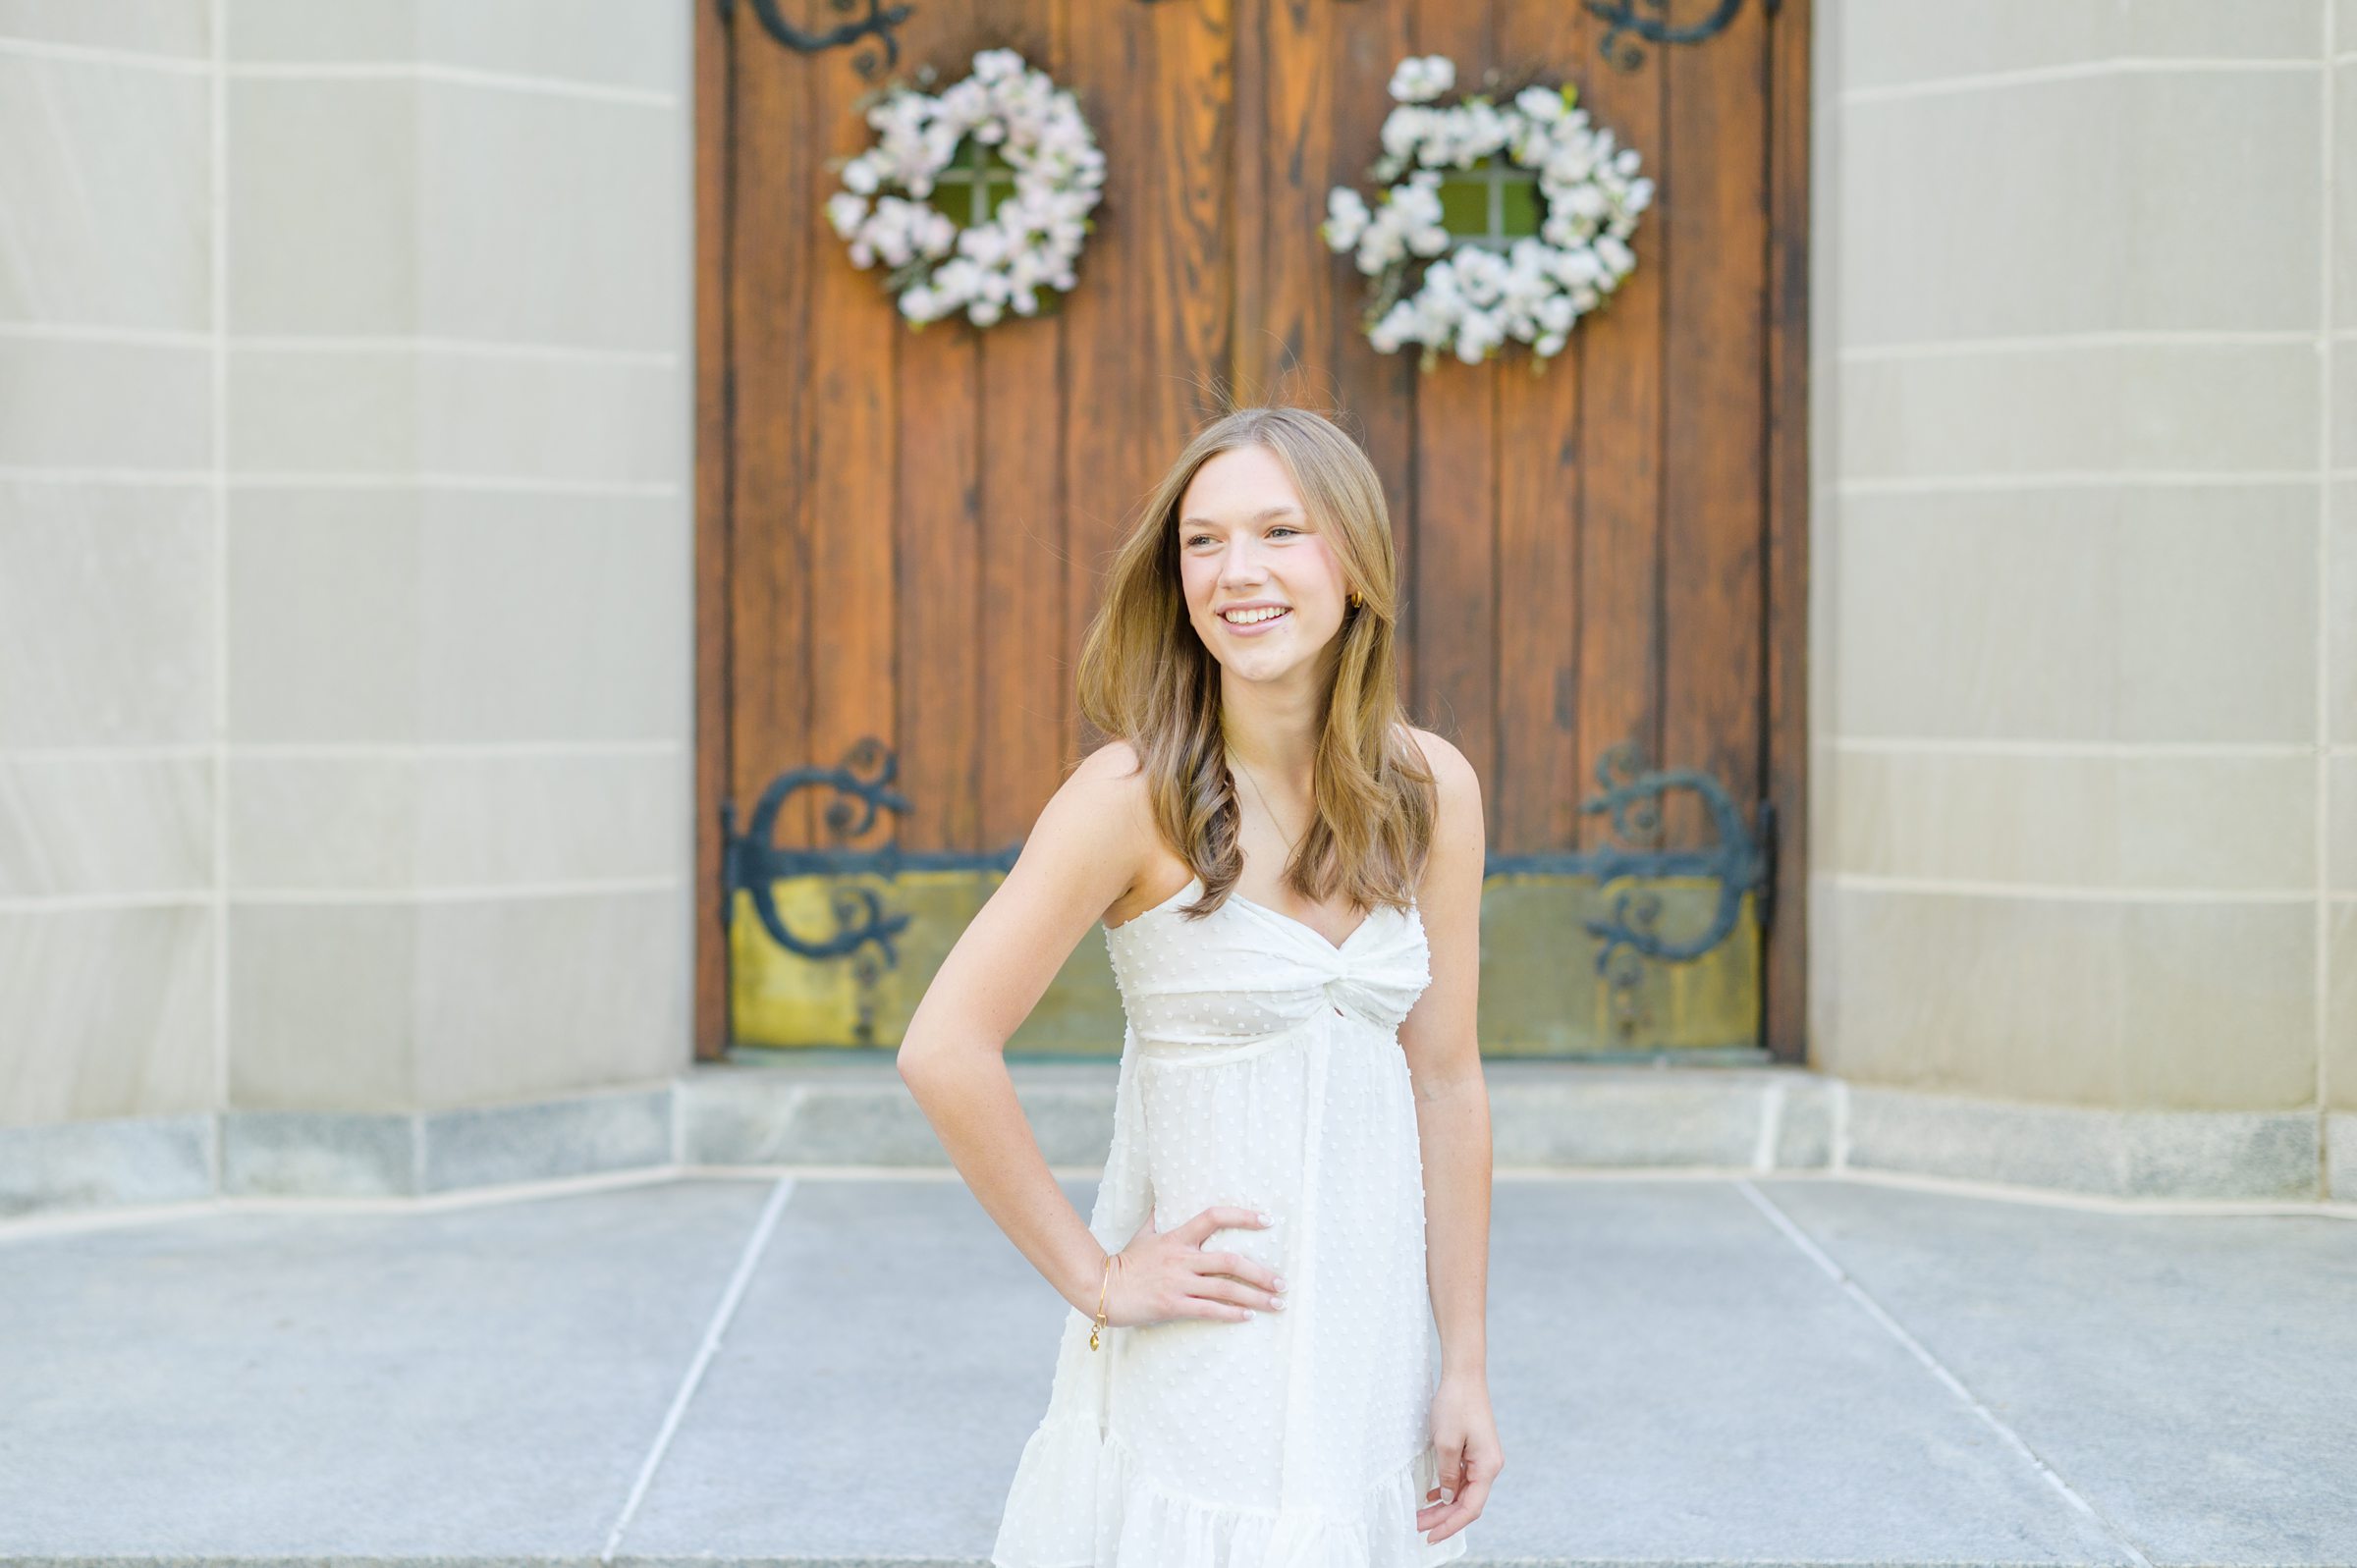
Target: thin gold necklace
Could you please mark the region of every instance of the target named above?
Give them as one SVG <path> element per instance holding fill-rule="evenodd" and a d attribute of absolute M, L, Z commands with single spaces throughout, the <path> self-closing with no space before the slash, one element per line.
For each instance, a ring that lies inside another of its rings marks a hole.
<path fill-rule="evenodd" d="M 1265 812 L 1270 815 L 1272 823 L 1286 839 L 1288 849 L 1288 862 L 1297 849 L 1297 841 L 1286 834 L 1281 821 L 1276 816 L 1262 788 L 1258 785 L 1256 776 L 1231 752 L 1228 759 L 1231 763 L 1243 771 Z"/>

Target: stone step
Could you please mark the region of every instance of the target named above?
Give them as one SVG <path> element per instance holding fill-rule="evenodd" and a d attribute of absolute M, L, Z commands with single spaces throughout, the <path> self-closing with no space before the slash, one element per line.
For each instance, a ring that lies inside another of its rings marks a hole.
<path fill-rule="evenodd" d="M 1501 1168 L 1604 1168 L 1664 1167 L 1751 1170 L 1823 1168 L 1831 1160 L 1836 1082 L 1807 1069 L 1782 1066 L 1656 1066 L 1558 1060 L 1497 1060 L 1483 1063 L 1492 1110 L 1493 1159 Z M 701 1066 L 681 1080 L 682 1156 L 688 1164 L 710 1167 L 780 1164 L 932 1165 L 949 1162 L 934 1131 L 888 1060 L 814 1054 L 769 1064 Z M 1089 1060 L 1011 1062 L 1008 1071 L 1050 1164 L 1094 1169 L 1107 1153 L 1113 1117 L 1116 1062 Z"/>
<path fill-rule="evenodd" d="M 803 1167 L 949 1168 L 947 1155 L 887 1055 L 878 1052 L 749 1052 L 664 1080 L 474 1108 L 413 1112 L 234 1111 L 0 1128 L 0 1217 L 245 1198 L 417 1196 L 635 1171 Z M 1812 1069 L 1782 1064 L 1502 1059 L 1484 1061 L 1499 1170 L 1870 1171 L 2126 1199 L 2259 1203 L 2357 1201 L 2357 1111 L 2120 1109 L 2015 1103 L 1846 1082 Z M 1094 1171 L 1111 1135 L 1117 1063 L 1097 1060 L 1011 1060 L 1009 1070 L 1048 1162 L 1065 1173 Z"/>

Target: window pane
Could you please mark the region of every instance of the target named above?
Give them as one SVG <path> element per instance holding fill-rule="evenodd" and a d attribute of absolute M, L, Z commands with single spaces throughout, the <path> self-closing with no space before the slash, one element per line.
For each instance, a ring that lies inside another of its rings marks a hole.
<path fill-rule="evenodd" d="M 1540 195 L 1535 178 L 1516 177 L 1505 182 L 1503 191 L 1503 232 L 1507 237 L 1535 236 L 1539 233 L 1542 216 Z"/>
<path fill-rule="evenodd" d="M 1459 238 L 1480 238 L 1489 234 L 1487 183 L 1460 172 L 1443 180 L 1440 189 L 1443 227 L 1453 236 Z"/>
<path fill-rule="evenodd" d="M 976 221 L 986 221 L 1014 192 L 1014 170 L 993 146 L 980 146 L 970 135 L 961 139 L 950 166 L 936 178 L 934 189 L 923 202 L 962 228 Z M 973 192 L 978 182 L 984 194 L 977 214 Z M 977 150 L 980 154 L 980 169 L 976 169 Z"/>

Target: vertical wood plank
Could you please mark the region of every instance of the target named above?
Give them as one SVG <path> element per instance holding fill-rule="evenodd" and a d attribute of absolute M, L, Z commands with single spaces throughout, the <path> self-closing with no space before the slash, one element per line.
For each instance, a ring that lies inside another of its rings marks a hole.
<path fill-rule="evenodd" d="M 1064 436 L 1068 425 L 1061 375 L 1071 297 L 1067 297 L 1055 314 L 983 335 L 979 422 L 981 551 L 978 647 L 981 681 L 977 782 L 977 847 L 994 850 L 1023 838 L 1062 778 L 1060 765 L 1072 696 L 1072 671 L 1064 657 L 1067 576 Z M 984 32 L 1004 40 L 1064 85 L 1075 86 L 1062 0 L 978 0 Z M 1083 292 L 1094 286 L 1092 243 L 1075 269 Z"/>
<path fill-rule="evenodd" d="M 899 506 L 897 646 L 900 780 L 911 808 L 902 821 L 901 841 L 909 848 L 977 848 L 982 661 L 974 657 L 980 637 L 978 581 L 982 568 L 978 436 L 979 350 L 973 329 L 961 320 L 934 322 L 903 343 L 899 397 Z"/>
<path fill-rule="evenodd" d="M 815 184 L 809 150 L 809 79 L 818 68 L 806 58 L 775 46 L 741 6 L 732 22 L 734 96 L 728 292 L 733 439 L 724 460 L 731 464 L 730 652 L 732 787 L 742 823 L 764 785 L 782 770 L 811 762 L 810 702 L 820 674 L 810 659 L 807 440 L 816 413 L 805 395 L 812 363 L 807 332 Z M 777 825 L 780 842 L 807 845 L 812 821 L 806 797 L 795 801 Z"/>
<path fill-rule="evenodd" d="M 1132 329 L 1151 347 L 1139 391 L 1145 463 L 1139 488 L 1159 475 L 1198 427 L 1230 406 L 1234 215 L 1233 208 L 1236 0 L 1193 0 L 1186 4 L 1130 5 L 1119 21 L 1109 15 L 1099 25 L 1144 26 L 1154 30 L 1157 69 L 1151 100 L 1157 153 L 1148 194 L 1152 240 L 1144 249 L 1146 292 Z M 1256 10 L 1265 0 L 1242 0 Z"/>
<path fill-rule="evenodd" d="M 730 1043 L 728 947 L 719 921 L 723 843 L 717 803 L 732 789 L 730 759 L 731 527 L 730 314 L 728 300 L 732 154 L 731 39 L 714 7 L 693 7 L 692 35 L 695 123 L 694 325 L 696 357 L 693 514 L 694 650 L 694 865 L 689 911 L 692 960 L 692 1053 L 699 1059 L 719 1059 Z"/>
<path fill-rule="evenodd" d="M 1270 59 L 1277 24 L 1271 13 L 1284 9 L 1288 0 L 1233 0 L 1233 67 L 1230 144 L 1233 154 L 1227 173 L 1232 210 L 1229 234 L 1231 248 L 1224 264 L 1230 280 L 1231 356 L 1222 385 L 1233 406 L 1274 402 L 1269 370 L 1283 361 L 1265 338 L 1275 279 L 1270 276 L 1269 248 L 1292 208 L 1271 206 L 1284 201 L 1280 147 L 1271 144 L 1272 132 L 1281 137 L 1286 131 L 1271 99 L 1281 68 Z"/>
<path fill-rule="evenodd" d="M 1090 96 L 1091 114 L 1108 156 L 1108 192 L 1084 266 L 1096 274 L 1068 323 L 1068 486 L 1071 539 L 1067 611 L 1067 658 L 1075 661 L 1083 630 L 1099 600 L 1106 558 L 1150 484 L 1201 421 L 1220 410 L 1229 358 L 1231 295 L 1230 151 L 1234 60 L 1232 0 L 1199 0 L 1193 4 L 1091 9 L 1070 30 L 1075 81 L 1119 84 Z M 1075 726 L 1074 755 L 1101 742 Z"/>
<path fill-rule="evenodd" d="M 1069 32 L 1070 79 L 1107 158 L 1104 196 L 1094 213 L 1095 230 L 1075 269 L 1080 287 L 1068 298 L 1065 323 L 1065 483 L 1067 530 L 1063 661 L 1067 674 L 1075 671 L 1084 629 L 1098 603 L 1104 563 L 1143 486 L 1139 371 L 1143 346 L 1132 336 L 1149 300 L 1146 256 L 1154 242 L 1151 225 L 1156 107 L 1148 92 L 1161 67 L 1158 33 L 1151 27 L 1112 26 L 1101 1 L 1081 0 Z M 1073 710 L 1067 682 L 1062 765 L 1068 767 L 1105 739 Z"/>
<path fill-rule="evenodd" d="M 1415 361 L 1412 354 L 1380 354 L 1365 340 L 1362 323 L 1367 283 L 1346 254 L 1326 253 L 1308 276 L 1322 282 L 1334 300 L 1329 321 L 1331 362 L 1338 421 L 1360 441 L 1382 479 L 1398 560 L 1403 603 L 1397 634 L 1402 700 L 1416 723 L 1427 728 L 1418 689 L 1415 636 L 1421 596 L 1415 588 Z M 1398 61 L 1410 53 L 1415 0 L 1355 0 L 1330 38 L 1332 145 L 1330 173 L 1302 221 L 1312 227 L 1324 218 L 1327 189 L 1346 183 L 1372 201 L 1376 191 L 1367 170 L 1380 152 L 1379 130 L 1392 104 L 1386 86 Z"/>
<path fill-rule="evenodd" d="M 979 383 L 983 332 L 959 315 L 912 329 L 874 282 L 882 268 L 865 275 L 873 295 L 857 308 L 887 316 L 899 354 L 892 410 L 897 470 L 897 537 L 891 542 L 895 576 L 895 679 L 900 787 L 912 807 L 899 825 L 899 841 L 909 849 L 976 848 L 982 663 L 973 656 L 979 636 L 980 517 Z M 970 4 L 934 3 L 914 8 L 901 31 L 904 71 L 921 61 L 934 64 L 942 87 L 964 77 L 983 39 Z M 1021 332 L 1035 324 L 1009 318 L 989 331 Z"/>
<path fill-rule="evenodd" d="M 1576 841 L 1580 781 L 1577 775 L 1577 569 L 1582 517 L 1578 488 L 1586 454 L 1580 449 L 1578 356 L 1567 347 L 1535 375 L 1528 367 L 1539 362 L 1528 348 L 1517 345 L 1499 374 L 1498 759 L 1492 807 L 1501 851 L 1527 852 L 1568 848 Z M 1501 0 L 1497 26 L 1502 70 L 1510 85 L 1575 80 L 1589 36 L 1586 12 L 1542 0 Z"/>
<path fill-rule="evenodd" d="M 1337 396 L 1331 361 L 1336 302 L 1330 252 L 1316 233 L 1329 189 L 1338 178 L 1331 60 L 1337 24 L 1335 0 L 1251 0 L 1237 27 L 1235 249 L 1234 382 L 1241 401 L 1327 405 Z"/>
<path fill-rule="evenodd" d="M 1574 78 L 1595 123 L 1615 130 L 1618 145 L 1639 147 L 1645 171 L 1658 180 L 1655 199 L 1629 240 L 1638 266 L 1571 334 L 1582 400 L 1578 413 L 1582 518 L 1577 575 L 1577 795 L 1594 793 L 1596 762 L 1610 746 L 1628 740 L 1642 745 L 1649 763 L 1658 766 L 1659 616 L 1663 454 L 1661 358 L 1669 246 L 1663 211 L 1680 196 L 1664 159 L 1663 71 L 1657 49 L 1637 71 L 1619 72 L 1602 58 L 1591 35 Z M 1609 820 L 1601 814 L 1578 818 L 1578 847 L 1617 842 Z"/>
<path fill-rule="evenodd" d="M 1762 550 L 1765 527 L 1764 296 L 1768 250 L 1764 141 L 1767 50 L 1765 8 L 1747 4 L 1722 32 L 1697 46 L 1667 48 L 1669 129 L 1666 178 L 1679 192 L 1665 214 L 1671 231 L 1665 352 L 1666 444 L 1676 460 L 1665 470 L 1662 766 L 1698 768 L 1719 781 L 1747 811 L 1760 788 L 1765 682 Z M 1713 833 L 1702 801 L 1688 790 L 1667 797 L 1664 827 L 1672 845 L 1703 844 Z"/>
<path fill-rule="evenodd" d="M 1767 295 L 1768 424 L 1768 491 L 1766 644 L 1768 695 L 1765 792 L 1778 811 L 1773 849 L 1778 873 L 1763 963 L 1762 1044 L 1779 1059 L 1798 1063 L 1807 1060 L 1806 1007 L 1808 702 L 1808 346 L 1809 312 L 1811 0 L 1783 0 L 1769 29 L 1768 119 L 1770 270 Z"/>
<path fill-rule="evenodd" d="M 896 380 L 902 324 L 881 291 L 878 271 L 857 269 L 822 213 L 824 198 L 840 186 L 831 172 L 818 168 L 818 189 L 798 216 L 809 275 L 810 414 L 802 429 L 808 481 L 799 495 L 809 559 L 808 631 L 811 669 L 809 746 L 813 762 L 832 765 L 864 735 L 891 743 L 898 730 L 895 545 L 898 487 Z M 815 165 L 823 158 L 854 155 L 868 147 L 873 134 L 852 105 L 869 84 L 853 70 L 857 50 L 842 47 L 807 56 L 808 141 L 787 152 Z M 895 829 L 882 813 L 859 846 L 883 842 Z"/>
<path fill-rule="evenodd" d="M 1497 747 L 1497 392 L 1500 364 L 1467 365 L 1446 353 L 1417 383 L 1415 504 L 1419 541 L 1415 585 L 1423 602 L 1417 623 L 1418 699 L 1428 727 L 1457 744 L 1482 780 L 1484 799 L 1494 798 L 1499 777 Z M 1456 65 L 1456 91 L 1474 90 L 1495 64 L 1494 0 L 1422 0 L 1416 23 L 1419 53 L 1446 55 Z M 1500 821 L 1495 813 L 1484 813 L 1491 848 L 1499 843 Z"/>

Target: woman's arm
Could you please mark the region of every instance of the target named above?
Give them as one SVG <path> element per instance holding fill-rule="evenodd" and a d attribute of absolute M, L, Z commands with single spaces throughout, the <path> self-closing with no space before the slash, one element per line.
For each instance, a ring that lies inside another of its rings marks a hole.
<path fill-rule="evenodd" d="M 1399 1030 L 1413 1084 L 1426 1189 L 1427 1276 L 1443 1357 L 1442 1379 L 1432 1407 L 1442 1481 L 1454 1494 L 1447 1508 L 1427 1505 L 1417 1523 L 1442 1541 L 1478 1516 L 1503 1459 L 1489 1406 L 1486 1373 L 1486 1286 L 1492 1165 L 1490 1111 L 1476 1037 L 1480 907 L 1487 841 L 1478 777 L 1459 750 L 1438 736 L 1416 730 L 1438 784 L 1438 823 L 1418 900 L 1431 952 L 1431 980 Z"/>
<path fill-rule="evenodd" d="M 1076 1310 L 1095 1312 L 1106 1254 L 1058 1184 L 1021 1108 L 1004 1058 L 1004 1049 L 1087 931 L 1125 893 L 1144 865 L 1151 833 L 1130 746 L 1116 740 L 1085 757 L 1044 808 L 1012 870 L 956 942 L 915 1009 L 898 1052 L 898 1069 L 968 1187 L 1021 1252 Z"/>

